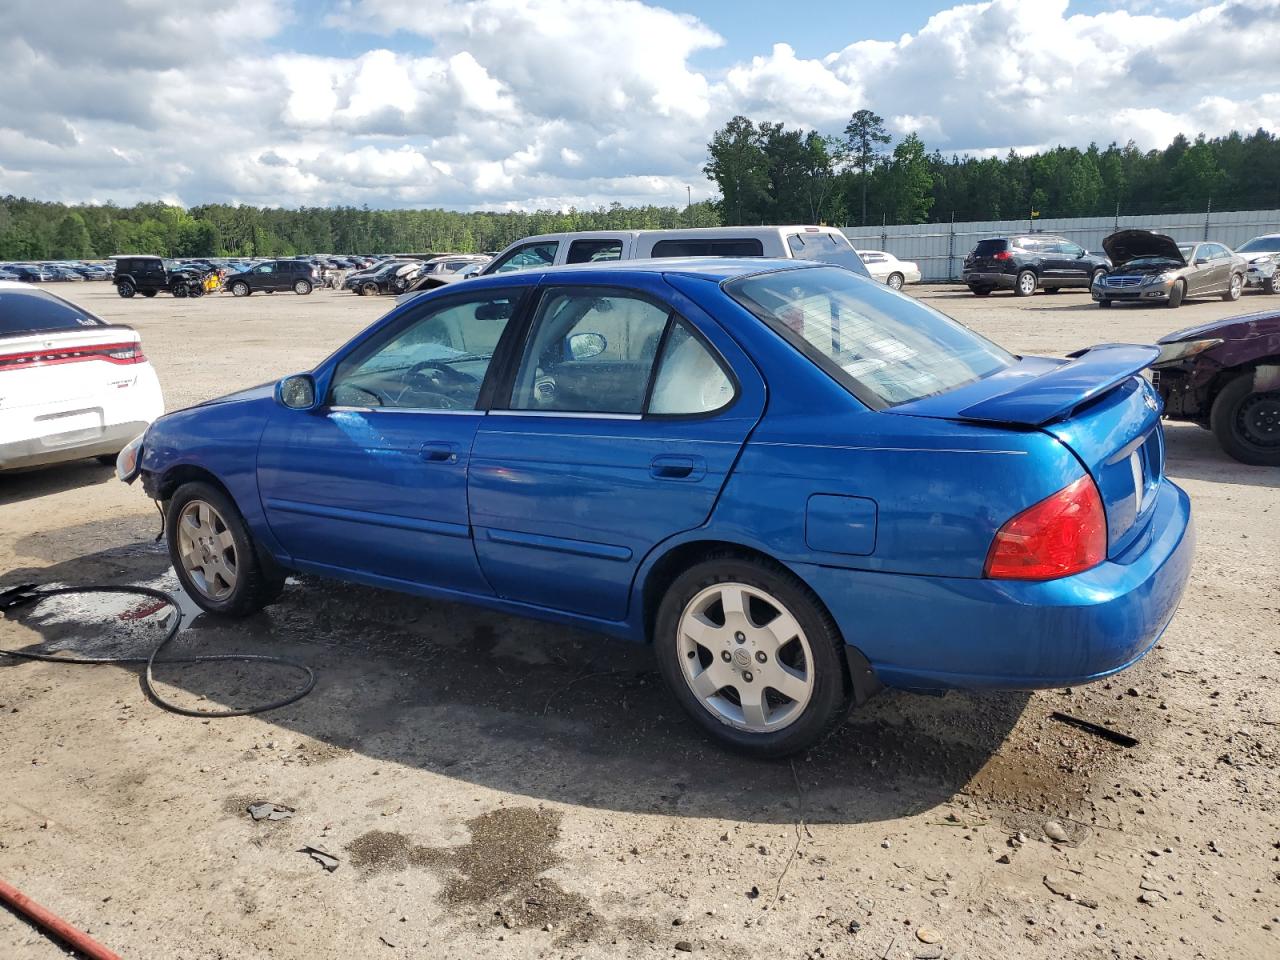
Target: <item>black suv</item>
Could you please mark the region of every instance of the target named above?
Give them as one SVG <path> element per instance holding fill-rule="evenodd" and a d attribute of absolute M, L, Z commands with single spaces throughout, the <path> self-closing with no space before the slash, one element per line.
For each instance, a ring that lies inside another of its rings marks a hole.
<path fill-rule="evenodd" d="M 319 270 L 310 261 L 283 259 L 257 264 L 245 271 L 231 275 L 226 281 L 226 286 L 235 297 L 247 296 L 256 291 L 272 292 L 290 290 L 300 295 L 310 294 L 320 282 Z"/>
<path fill-rule="evenodd" d="M 1089 289 L 1095 277 L 1107 272 L 1112 262 L 1104 255 L 1091 253 L 1077 244 L 1062 237 L 1045 234 L 1033 234 L 980 240 L 964 261 L 963 280 L 975 295 L 986 296 L 995 288 L 1012 289 L 1017 296 L 1031 296 L 1039 286 L 1050 294 L 1066 287 Z"/>
<path fill-rule="evenodd" d="M 138 294 L 148 298 L 156 296 L 158 292 L 167 292 L 176 297 L 200 297 L 205 291 L 203 280 L 207 274 L 192 266 L 175 264 L 160 257 L 148 255 L 116 256 L 113 279 L 119 296 L 123 298 L 131 298 Z"/>

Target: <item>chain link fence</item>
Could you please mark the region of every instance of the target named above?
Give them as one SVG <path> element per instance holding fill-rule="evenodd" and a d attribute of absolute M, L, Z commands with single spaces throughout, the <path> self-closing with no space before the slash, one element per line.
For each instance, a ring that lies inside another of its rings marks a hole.
<path fill-rule="evenodd" d="M 991 237 L 1012 236 L 1038 232 L 1063 236 L 1092 251 L 1102 252 L 1102 238 L 1120 229 L 1131 228 L 1148 229 L 1168 234 L 1178 241 L 1216 240 L 1234 249 L 1256 235 L 1280 232 L 1280 210 L 1265 210 L 1215 212 L 1208 210 L 1194 213 L 1078 218 L 1037 219 L 889 225 L 880 228 L 850 227 L 841 228 L 857 250 L 883 250 L 903 260 L 917 262 L 925 281 L 941 282 L 960 279 L 965 257 L 979 240 Z"/>

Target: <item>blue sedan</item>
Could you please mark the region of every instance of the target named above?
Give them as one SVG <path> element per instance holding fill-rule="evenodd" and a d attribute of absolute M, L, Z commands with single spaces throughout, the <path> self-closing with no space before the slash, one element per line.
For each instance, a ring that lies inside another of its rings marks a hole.
<path fill-rule="evenodd" d="M 557 621 L 653 645 L 665 681 L 695 723 L 720 740 L 758 756 L 778 756 L 812 745 L 877 689 L 1042 688 L 1096 681 L 1132 665 L 1154 645 L 1174 614 L 1190 572 L 1195 542 L 1188 497 L 1165 477 L 1160 403 L 1140 372 L 1156 357 L 1155 347 L 1106 344 L 1066 360 L 1014 356 L 926 305 L 838 267 L 790 261 L 703 259 L 604 264 L 506 274 L 442 288 L 395 309 L 309 372 L 167 415 L 121 454 L 117 471 L 163 504 L 171 559 L 186 591 L 206 611 L 243 617 L 273 602 L 292 570 Z"/>

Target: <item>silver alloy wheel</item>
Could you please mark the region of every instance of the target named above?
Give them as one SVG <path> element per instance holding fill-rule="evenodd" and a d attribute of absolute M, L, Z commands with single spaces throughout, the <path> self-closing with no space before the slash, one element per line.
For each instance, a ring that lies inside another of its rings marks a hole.
<path fill-rule="evenodd" d="M 888 277 L 887 285 L 892 289 L 897 290 L 901 290 L 904 280 L 900 274 L 894 273 Z"/>
<path fill-rule="evenodd" d="M 183 567 L 195 587 L 206 598 L 217 601 L 225 599 L 234 591 L 238 577 L 238 557 L 233 535 L 219 512 L 205 500 L 194 499 L 184 506 L 178 519 L 177 534 L 179 553 Z"/>
<path fill-rule="evenodd" d="M 809 642 L 798 622 L 779 600 L 759 588 L 728 581 L 704 589 L 689 601 L 679 620 L 677 643 L 682 672 L 690 689 L 705 709 L 726 725 L 751 733 L 771 733 L 785 728 L 802 716 L 814 689 L 814 662 Z"/>
<path fill-rule="evenodd" d="M 1231 300 L 1238 300 L 1241 296 L 1243 284 L 1243 278 L 1238 274 L 1232 274 L 1229 293 Z"/>
<path fill-rule="evenodd" d="M 233 296 L 240 297 L 248 295 L 250 291 L 248 285 L 243 282 L 237 282 L 232 285 L 231 290 Z"/>
<path fill-rule="evenodd" d="M 304 295 L 310 292 L 310 285 L 304 280 L 298 280 L 294 285 L 294 292 L 299 295 Z"/>
<path fill-rule="evenodd" d="M 1030 295 L 1035 292 L 1036 284 L 1036 279 L 1033 273 L 1027 271 L 1019 276 L 1018 280 L 1019 290 L 1025 295 Z"/>

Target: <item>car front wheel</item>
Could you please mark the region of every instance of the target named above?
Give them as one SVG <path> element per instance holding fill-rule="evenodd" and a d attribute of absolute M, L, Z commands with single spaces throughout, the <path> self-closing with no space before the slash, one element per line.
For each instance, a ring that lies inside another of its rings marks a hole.
<path fill-rule="evenodd" d="M 361 288 L 361 294 L 368 296 L 375 296 L 379 294 L 379 289 L 377 283 L 369 281 L 363 284 Z"/>
<path fill-rule="evenodd" d="M 834 622 L 815 595 L 796 577 L 760 560 L 727 555 L 702 561 L 676 578 L 661 601 L 655 629 L 655 650 L 662 675 L 673 694 L 697 725 L 719 742 L 742 752 L 762 758 L 786 756 L 818 743 L 844 719 L 852 702 L 841 636 Z"/>
<path fill-rule="evenodd" d="M 233 296 L 238 297 L 244 297 L 249 295 L 251 291 L 247 283 L 243 282 L 236 282 L 231 285 L 230 289 Z"/>
<path fill-rule="evenodd" d="M 1210 421 L 1213 432 L 1226 453 L 1240 462 L 1260 466 L 1280 466 L 1280 390 L 1254 392 L 1254 371 L 1246 371 L 1227 383 L 1216 397 L 1212 407 Z"/>
<path fill-rule="evenodd" d="M 166 534 L 171 561 L 185 591 L 204 610 L 211 613 L 240 617 L 255 613 L 274 600 L 283 588 L 284 576 L 265 567 L 258 555 L 251 535 L 236 505 L 222 490 L 207 482 L 195 481 L 181 485 L 169 501 L 166 510 Z"/>
<path fill-rule="evenodd" d="M 1227 291 L 1223 293 L 1222 298 L 1224 301 L 1231 302 L 1239 300 L 1243 291 L 1243 277 L 1239 274 L 1232 274 L 1229 286 Z"/>

